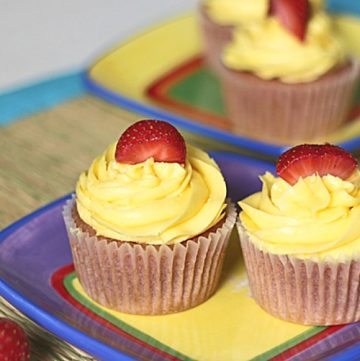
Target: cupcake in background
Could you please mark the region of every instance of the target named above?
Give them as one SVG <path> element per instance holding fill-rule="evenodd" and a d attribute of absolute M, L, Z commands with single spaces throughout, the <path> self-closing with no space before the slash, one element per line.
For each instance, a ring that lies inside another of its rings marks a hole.
<path fill-rule="evenodd" d="M 238 229 L 252 295 L 257 303 L 265 310 L 275 316 L 284 320 L 309 325 L 333 325 L 360 321 L 360 174 L 357 161 L 353 156 L 341 148 L 330 144 L 318 145 L 303 144 L 295 147 L 285 152 L 279 159 L 277 165 L 278 178 L 269 173 L 261 176 L 262 190 L 238 202 L 241 208 Z"/>
<path fill-rule="evenodd" d="M 234 33 L 233 41 L 226 46 L 222 55 L 222 65 L 220 75 L 228 117 L 237 133 L 252 138 L 273 143 L 288 144 L 311 140 L 324 137 L 338 128 L 347 120 L 353 97 L 354 90 L 359 77 L 359 64 L 347 55 L 340 40 L 333 31 L 331 20 L 322 9 L 321 4 L 314 3 L 312 10 L 308 0 L 271 0 L 269 16 L 263 21 L 251 24 L 245 28 L 238 28 Z"/>
<path fill-rule="evenodd" d="M 235 29 L 239 30 L 251 24 L 264 21 L 268 16 L 270 9 L 270 0 L 254 0 L 250 1 L 244 0 L 202 0 L 200 4 L 198 13 L 200 29 L 203 42 L 203 50 L 206 62 L 209 67 L 216 72 L 221 66 L 221 54 L 224 46 L 233 39 L 233 33 Z M 310 0 L 311 10 L 314 13 L 324 9 L 324 0 Z"/>
<path fill-rule="evenodd" d="M 216 290 L 229 237 L 236 218 L 235 207 L 226 201 L 226 187 L 224 179 L 218 166 L 205 152 L 186 144 L 180 133 L 170 124 L 162 121 L 144 120 L 131 125 L 119 139 L 94 160 L 88 171 L 81 174 L 76 187 L 76 197 L 64 207 L 64 218 L 69 237 L 76 274 L 86 293 L 93 299 L 104 306 L 126 313 L 139 314 L 163 314 L 185 310 L 206 301 Z"/>
<path fill-rule="evenodd" d="M 235 27 L 241 27 L 253 22 L 257 22 L 265 19 L 268 12 L 269 4 L 269 0 L 203 0 L 200 5 L 199 12 L 199 19 L 200 29 L 203 41 L 203 48 L 205 59 L 210 68 L 216 72 L 221 65 L 220 59 L 221 53 L 224 47 L 232 38 L 232 33 Z"/>

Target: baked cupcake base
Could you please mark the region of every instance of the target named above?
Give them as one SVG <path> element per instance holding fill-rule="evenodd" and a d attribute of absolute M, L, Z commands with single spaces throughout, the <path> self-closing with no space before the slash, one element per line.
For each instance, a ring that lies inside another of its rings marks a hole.
<path fill-rule="evenodd" d="M 256 302 L 266 311 L 274 316 L 284 320 L 307 325 L 335 325 L 360 321 L 360 263 L 357 259 L 344 263 L 315 262 L 310 260 L 303 260 L 283 255 L 276 255 L 261 251 L 253 243 L 250 236 L 239 221 L 237 225 L 249 281 L 250 290 Z"/>
<path fill-rule="evenodd" d="M 64 219 L 70 242 L 75 269 L 80 282 L 86 293 L 94 300 L 102 305 L 125 313 L 151 315 L 172 313 L 182 311 L 193 307 L 207 300 L 215 291 L 218 283 L 229 238 L 236 219 L 236 211 L 234 205 L 228 204 L 226 218 L 219 226 L 202 235 L 175 245 L 144 245 L 107 239 L 91 235 L 76 222 L 72 213 L 75 201 L 70 199 L 65 206 L 63 211 Z"/>
<path fill-rule="evenodd" d="M 355 60 L 350 62 L 332 71 L 313 82 L 293 84 L 286 84 L 276 80 L 264 80 L 250 73 L 230 70 L 223 65 L 220 74 L 226 111 L 233 130 L 242 135 L 268 142 L 282 144 L 292 144 L 321 138 L 332 132 L 346 122 L 351 106 L 360 71 L 360 66 Z"/>

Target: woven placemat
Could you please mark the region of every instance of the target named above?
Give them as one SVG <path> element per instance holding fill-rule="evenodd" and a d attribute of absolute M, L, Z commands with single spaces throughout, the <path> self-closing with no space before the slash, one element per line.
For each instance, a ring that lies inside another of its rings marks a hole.
<path fill-rule="evenodd" d="M 86 95 L 17 121 L 0 130 L 0 217 L 0 225 L 1 229 L 53 200 L 73 191 L 78 175 L 87 168 L 96 155 L 103 151 L 109 143 L 115 141 L 122 132 L 131 123 L 143 117 L 124 110 L 107 103 L 92 96 Z M 83 360 L 93 360 L 93 359 L 42 329 L 33 322 L 13 308 L 10 304 L 0 297 L 0 315 L 4 315 L 19 321 L 26 329 L 31 340 L 32 354 L 32 361 Z M 206 150 L 223 150 L 238 151 L 236 148 L 194 135 L 188 132 L 183 132 L 186 141 L 201 147 Z"/>
<path fill-rule="evenodd" d="M 3 228 L 18 219 L 57 198 L 72 191 L 79 173 L 85 169 L 97 154 L 137 117 L 94 98 L 85 96 L 57 106 L 51 109 L 17 121 L 0 130 L 0 202 L 2 206 L 0 212 L 0 227 Z M 44 330 L 19 312 L 6 301 L 0 297 L 0 315 L 9 317 L 17 321 L 26 329 L 31 341 L 31 361 L 94 360 L 88 356 Z"/>
<path fill-rule="evenodd" d="M 57 198 L 72 191 L 78 176 L 90 163 L 93 158 L 122 132 L 137 116 L 114 107 L 92 97 L 86 96 L 65 103 L 48 110 L 20 120 L 0 130 L 0 202 L 2 206 L 0 212 L 0 227 L 3 228 L 18 219 Z M 19 312 L 6 301 L 0 297 L 0 315 L 9 317 L 19 322 L 25 329 L 31 341 L 31 361 L 37 361 L 94 360 L 88 356 L 44 330 Z"/>
<path fill-rule="evenodd" d="M 124 110 L 91 96 L 85 96 L 67 102 L 51 109 L 20 120 L 0 129 L 0 202 L 2 206 L 0 212 L 0 227 L 2 228 L 25 215 L 59 197 L 72 191 L 79 175 L 83 170 L 87 169 L 94 157 L 104 150 L 107 145 L 116 140 L 121 133 L 133 122 L 144 117 Z M 206 150 L 222 150 L 240 152 L 237 148 L 195 135 L 188 132 L 182 131 L 186 141 L 201 147 Z M 240 153 L 246 154 L 246 150 Z"/>

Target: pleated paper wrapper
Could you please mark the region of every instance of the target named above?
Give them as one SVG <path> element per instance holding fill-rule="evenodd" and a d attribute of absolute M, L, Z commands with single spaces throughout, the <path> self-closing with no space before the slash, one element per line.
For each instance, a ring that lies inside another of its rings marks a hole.
<path fill-rule="evenodd" d="M 239 134 L 260 140 L 281 144 L 292 144 L 317 139 L 321 140 L 344 124 L 348 120 L 356 87 L 359 77 L 360 66 L 355 60 L 340 69 L 336 70 L 313 82 L 294 84 L 285 84 L 275 80 L 263 80 L 249 73 L 233 71 L 222 66 L 220 77 L 227 116 L 232 125 L 232 129 Z"/>
<path fill-rule="evenodd" d="M 209 233 L 206 237 L 202 236 L 173 245 L 142 245 L 130 242 L 109 241 L 100 237 L 92 236 L 77 227 L 72 217 L 72 209 L 74 205 L 74 200 L 69 200 L 63 210 L 64 219 L 70 242 L 76 274 L 85 292 L 94 300 L 104 306 L 125 313 L 151 315 L 178 312 L 191 308 L 207 300 L 215 291 L 218 283 L 229 238 L 236 219 L 236 211 L 234 205 L 228 203 L 225 221 L 216 231 Z"/>
<path fill-rule="evenodd" d="M 239 221 L 237 225 L 249 281 L 250 290 L 253 298 L 264 310 L 276 317 L 284 320 L 307 325 L 334 325 L 354 322 L 360 320 L 360 261 L 354 260 L 345 263 L 317 262 L 309 260 L 304 260 L 284 255 L 276 255 L 259 250 L 251 240 L 252 236 L 244 228 Z"/>

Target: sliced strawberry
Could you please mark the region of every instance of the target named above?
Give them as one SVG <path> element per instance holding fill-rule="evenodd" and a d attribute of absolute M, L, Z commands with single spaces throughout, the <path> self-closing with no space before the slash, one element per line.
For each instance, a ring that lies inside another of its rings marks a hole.
<path fill-rule="evenodd" d="M 115 155 L 116 160 L 121 163 L 132 164 L 143 162 L 149 158 L 153 157 L 155 161 L 160 162 L 177 163 L 184 164 L 186 156 L 186 148 L 184 139 L 174 126 L 164 121 L 154 120 L 143 120 L 137 122 L 131 126 L 122 134 L 117 143 Z"/>
<path fill-rule="evenodd" d="M 327 144 L 320 145 L 310 144 L 304 144 L 293 147 L 282 154 L 279 158 L 276 168 L 277 174 L 286 181 L 292 185 L 296 183 L 300 177 L 304 177 L 316 174 L 322 176 L 330 174 L 341 178 L 346 179 L 350 176 L 357 167 L 358 163 L 356 159 L 349 153 L 338 146 Z"/>
<path fill-rule="evenodd" d="M 274 16 L 283 26 L 293 34 L 300 40 L 303 41 L 305 37 L 307 27 L 307 23 L 310 16 L 310 6 L 308 0 L 271 0 L 269 6 L 269 14 Z"/>
<path fill-rule="evenodd" d="M 26 334 L 22 328 L 18 324 L 11 320 L 7 318 L 0 318 L 0 361 L 30 361 L 30 351 L 29 342 Z"/>

